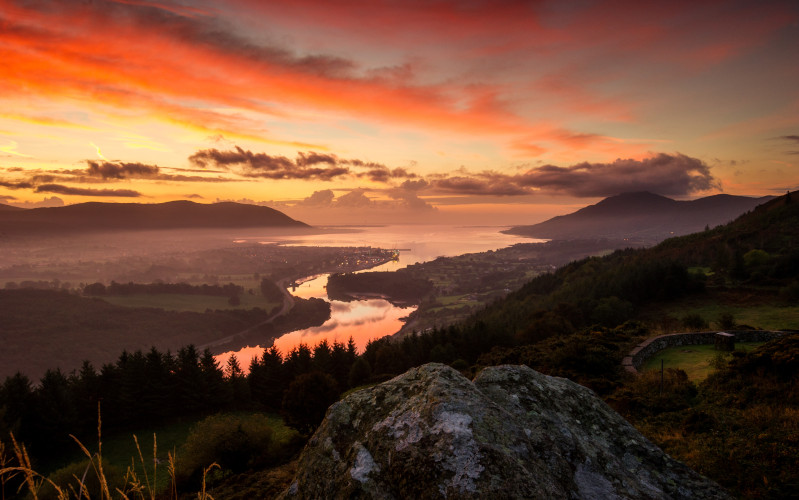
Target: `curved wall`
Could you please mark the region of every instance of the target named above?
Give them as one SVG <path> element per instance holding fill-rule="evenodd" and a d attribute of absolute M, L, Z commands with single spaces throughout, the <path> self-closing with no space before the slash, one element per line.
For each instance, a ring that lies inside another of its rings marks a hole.
<path fill-rule="evenodd" d="M 647 339 L 637 346 L 623 359 L 622 364 L 626 371 L 637 374 L 640 367 L 645 361 L 661 350 L 670 347 L 689 345 L 714 344 L 714 337 L 717 332 L 698 332 L 669 334 Z M 747 330 L 735 331 L 731 330 L 724 333 L 735 334 L 735 342 L 765 342 L 785 334 L 779 331 Z"/>

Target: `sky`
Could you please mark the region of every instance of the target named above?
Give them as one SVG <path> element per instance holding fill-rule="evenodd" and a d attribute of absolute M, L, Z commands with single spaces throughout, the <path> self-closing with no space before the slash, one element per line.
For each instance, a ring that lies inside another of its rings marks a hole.
<path fill-rule="evenodd" d="M 755 196 L 781 194 L 799 186 L 799 1 L 605 1 L 295 0 L 291 2 L 182 0 L 0 0 L 0 203 L 30 208 L 95 201 L 153 203 L 184 199 L 204 203 L 236 201 L 270 206 L 311 224 L 404 223 L 416 222 L 512 225 L 538 222 L 625 191 L 649 191 L 681 200 L 722 193 Z"/>

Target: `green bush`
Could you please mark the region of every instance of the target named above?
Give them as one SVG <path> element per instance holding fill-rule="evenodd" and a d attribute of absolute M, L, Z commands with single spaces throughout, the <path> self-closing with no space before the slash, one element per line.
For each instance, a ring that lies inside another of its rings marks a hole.
<path fill-rule="evenodd" d="M 681 320 L 683 327 L 691 331 L 696 331 L 708 329 L 709 325 L 707 321 L 700 315 L 696 313 L 685 314 Z"/>
<path fill-rule="evenodd" d="M 273 431 L 266 416 L 259 414 L 244 415 L 218 414 L 207 418 L 197 423 L 191 431 L 185 443 L 177 453 L 176 480 L 180 485 L 195 489 L 201 479 L 203 470 L 213 463 L 217 463 L 221 469 L 217 475 L 223 475 L 242 472 L 251 468 L 270 465 L 278 451 L 273 438 Z"/>

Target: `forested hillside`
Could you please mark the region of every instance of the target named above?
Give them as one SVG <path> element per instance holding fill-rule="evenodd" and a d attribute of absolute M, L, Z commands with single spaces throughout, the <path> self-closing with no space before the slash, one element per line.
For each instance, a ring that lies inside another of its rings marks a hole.
<path fill-rule="evenodd" d="M 613 326 L 633 317 L 648 303 L 669 301 L 691 294 L 701 294 L 713 289 L 737 290 L 758 288 L 759 293 L 773 294 L 775 301 L 789 302 L 799 297 L 799 195 L 795 192 L 773 200 L 742 216 L 729 224 L 691 235 L 669 239 L 650 249 L 618 251 L 607 257 L 585 259 L 562 267 L 555 272 L 534 279 L 521 289 L 475 315 L 464 328 L 470 329 L 481 323 L 495 325 L 526 340 L 535 340 L 594 324 Z"/>

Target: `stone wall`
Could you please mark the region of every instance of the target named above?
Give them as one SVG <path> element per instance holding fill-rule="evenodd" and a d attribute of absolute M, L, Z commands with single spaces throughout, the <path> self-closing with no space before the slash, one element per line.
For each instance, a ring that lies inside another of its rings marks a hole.
<path fill-rule="evenodd" d="M 679 333 L 664 335 L 647 339 L 638 345 L 623 359 L 622 364 L 625 370 L 634 374 L 638 374 L 638 370 L 645 361 L 661 350 L 670 347 L 689 345 L 714 344 L 714 337 L 717 331 L 706 332 Z M 735 342 L 763 342 L 771 340 L 784 334 L 784 331 L 746 330 L 732 331 L 725 332 L 735 334 Z"/>

